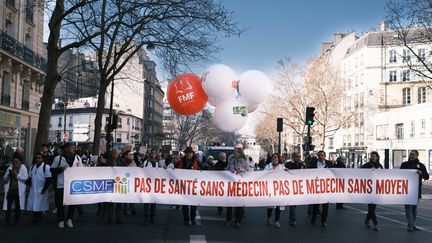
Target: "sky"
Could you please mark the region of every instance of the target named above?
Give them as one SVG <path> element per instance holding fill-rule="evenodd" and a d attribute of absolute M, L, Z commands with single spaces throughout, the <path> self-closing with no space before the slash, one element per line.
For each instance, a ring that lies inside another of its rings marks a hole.
<path fill-rule="evenodd" d="M 222 2 L 226 7 L 234 12 L 235 20 L 243 27 L 249 29 L 238 38 L 222 39 L 221 44 L 223 51 L 216 55 L 220 62 L 232 67 L 238 74 L 250 69 L 258 69 L 271 75 L 275 69 L 277 61 L 284 57 L 289 57 L 293 62 L 304 64 L 307 59 L 318 53 L 322 42 L 330 41 L 334 32 L 348 32 L 355 31 L 359 35 L 373 28 L 379 28 L 380 21 L 385 17 L 385 0 L 311 0 L 307 1 L 273 0 L 260 1 L 252 0 L 223 0 Z"/>

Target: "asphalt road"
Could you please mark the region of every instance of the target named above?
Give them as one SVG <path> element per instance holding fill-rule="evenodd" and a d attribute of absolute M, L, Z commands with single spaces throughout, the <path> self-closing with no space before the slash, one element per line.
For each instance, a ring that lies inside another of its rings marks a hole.
<path fill-rule="evenodd" d="M 24 215 L 20 224 L 8 227 L 0 226 L 0 242 L 106 242 L 192 242 L 196 243 L 209 242 L 334 242 L 340 243 L 347 242 L 389 242 L 393 243 L 402 242 L 432 242 L 432 187 L 427 186 L 424 190 L 424 198 L 420 201 L 417 222 L 422 231 L 418 232 L 407 232 L 405 215 L 403 206 L 395 205 L 378 205 L 377 213 L 381 231 L 375 232 L 371 229 L 366 228 L 363 223 L 368 205 L 352 204 L 346 205 L 347 210 L 335 210 L 335 205 L 330 205 L 327 228 L 321 228 L 319 224 L 312 226 L 306 214 L 307 206 L 301 206 L 297 208 L 298 226 L 293 228 L 288 222 L 288 210 L 282 211 L 281 218 L 281 228 L 277 229 L 273 225 L 267 226 L 266 208 L 246 208 L 246 214 L 241 227 L 224 226 L 224 216 L 218 216 L 216 208 L 210 207 L 199 207 L 198 226 L 187 226 L 183 225 L 181 210 L 165 205 L 158 205 L 156 213 L 156 225 L 143 225 L 143 205 L 136 205 L 137 215 L 131 216 L 122 215 L 123 225 L 104 225 L 104 219 L 96 215 L 96 205 L 84 205 L 85 216 L 81 219 L 74 221 L 75 228 L 58 229 L 55 220 L 55 215 L 51 213 L 45 214 L 40 225 L 30 225 L 31 215 L 27 213 Z M 3 220 L 5 214 L 1 214 L 0 218 Z"/>

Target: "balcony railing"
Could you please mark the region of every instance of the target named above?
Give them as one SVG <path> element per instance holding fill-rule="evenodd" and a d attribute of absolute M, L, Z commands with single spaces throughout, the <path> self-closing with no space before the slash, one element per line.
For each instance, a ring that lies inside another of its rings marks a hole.
<path fill-rule="evenodd" d="M 1 105 L 9 106 L 10 104 L 10 95 L 2 94 L 1 97 Z"/>
<path fill-rule="evenodd" d="M 29 101 L 27 100 L 23 100 L 22 103 L 22 110 L 28 111 L 29 109 Z"/>
<path fill-rule="evenodd" d="M 37 54 L 32 50 L 16 40 L 4 32 L 0 32 L 0 48 L 24 61 L 45 71 L 47 67 L 47 63 L 45 59 L 41 56 Z"/>
<path fill-rule="evenodd" d="M 10 6 L 14 7 L 15 9 L 15 0 L 6 0 L 6 3 Z"/>

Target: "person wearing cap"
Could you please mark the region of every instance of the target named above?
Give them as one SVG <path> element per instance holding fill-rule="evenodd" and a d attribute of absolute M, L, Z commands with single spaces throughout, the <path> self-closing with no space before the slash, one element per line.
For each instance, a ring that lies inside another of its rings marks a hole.
<path fill-rule="evenodd" d="M 243 152 L 243 148 L 237 147 L 234 151 L 233 155 L 230 156 L 228 160 L 228 164 L 226 170 L 230 171 L 233 173 L 242 175 L 249 171 L 250 169 L 249 163 L 246 157 Z M 242 207 L 235 207 L 234 214 L 235 212 L 235 223 L 236 227 L 240 227 L 241 220 L 244 214 L 244 208 Z M 226 220 L 225 224 L 226 226 L 230 225 L 232 218 L 232 207 L 228 207 L 227 210 Z"/>
<path fill-rule="evenodd" d="M 76 205 L 70 205 L 67 212 L 66 219 L 65 216 L 64 195 L 64 171 L 67 169 L 71 169 L 77 167 L 83 167 L 82 161 L 80 156 L 76 155 L 76 151 L 74 143 L 65 143 L 63 146 L 63 153 L 55 157 L 51 166 L 50 170 L 53 176 L 57 178 L 55 193 L 55 201 L 57 212 L 58 228 L 64 228 L 65 218 L 66 220 L 66 225 L 70 228 L 74 227 L 72 221 Z"/>
<path fill-rule="evenodd" d="M 16 224 L 20 221 L 21 209 L 25 209 L 25 201 L 26 185 L 25 183 L 28 178 L 28 172 L 26 166 L 22 164 L 22 159 L 21 155 L 17 152 L 15 152 L 12 157 L 12 162 L 7 169 L 3 179 L 4 187 L 4 195 L 3 210 L 6 210 L 5 221 L 6 226 L 11 225 L 11 220 L 12 204 L 15 208 L 15 219 L 14 223 Z"/>
<path fill-rule="evenodd" d="M 182 169 L 195 170 L 199 170 L 200 166 L 198 161 L 195 156 L 195 154 L 192 148 L 193 147 L 187 147 L 185 151 L 184 150 L 185 155 L 183 159 L 179 161 L 176 168 Z M 192 225 L 196 225 L 196 212 L 197 206 L 190 206 L 190 211 L 188 205 L 184 205 L 183 204 L 182 209 L 184 224 L 189 226 L 190 222 Z"/>

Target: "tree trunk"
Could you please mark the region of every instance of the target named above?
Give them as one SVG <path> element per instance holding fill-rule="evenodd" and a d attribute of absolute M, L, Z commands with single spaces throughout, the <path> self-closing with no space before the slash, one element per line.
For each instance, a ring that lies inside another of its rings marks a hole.
<path fill-rule="evenodd" d="M 54 103 L 54 91 L 57 84 L 59 76 L 57 70 L 57 60 L 53 61 L 48 62 L 48 71 L 45 81 L 44 85 L 43 94 L 41 98 L 41 106 L 38 123 L 38 127 L 36 136 L 34 149 L 34 153 L 40 152 L 41 145 L 48 142 L 48 138 L 50 125 L 50 121 L 52 108 L 52 104 Z"/>
<path fill-rule="evenodd" d="M 95 155 L 99 155 L 100 143 L 101 134 L 102 128 L 102 120 L 105 108 L 105 94 L 107 89 L 107 85 L 103 85 L 107 82 L 101 78 L 101 84 L 98 95 L 98 101 L 96 115 L 94 123 L 94 127 L 95 127 L 93 140 L 92 149 L 92 154 Z"/>
<path fill-rule="evenodd" d="M 60 36 L 61 19 L 64 12 L 64 0 L 56 0 L 56 5 L 54 9 L 53 13 L 49 22 L 50 34 L 49 34 L 47 50 L 47 75 L 45 78 L 43 95 L 41 99 L 41 109 L 39 115 L 38 128 L 35 140 L 34 153 L 39 152 L 42 144 L 48 142 L 48 136 L 51 114 L 52 105 L 54 101 L 54 92 L 57 85 L 60 80 L 60 77 L 58 73 L 58 60 L 60 56 L 58 43 Z"/>

